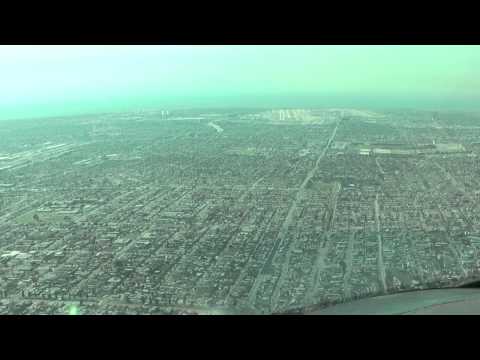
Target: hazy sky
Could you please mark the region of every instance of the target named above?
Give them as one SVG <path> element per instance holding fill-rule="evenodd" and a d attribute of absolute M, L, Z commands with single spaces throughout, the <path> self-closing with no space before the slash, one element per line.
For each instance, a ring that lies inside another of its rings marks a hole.
<path fill-rule="evenodd" d="M 480 99 L 480 46 L 230 46 L 33 46 L 0 46 L 0 119 L 45 116 L 145 108 L 215 106 L 330 106 L 380 107 L 385 106 L 412 107 L 475 107 Z"/>

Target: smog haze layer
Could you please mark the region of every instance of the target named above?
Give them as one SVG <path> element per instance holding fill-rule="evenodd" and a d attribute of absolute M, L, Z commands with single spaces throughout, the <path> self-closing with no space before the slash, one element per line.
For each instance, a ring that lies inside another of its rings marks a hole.
<path fill-rule="evenodd" d="M 161 108 L 204 107 L 323 107 L 396 108 L 453 109 L 477 110 L 480 60 L 480 46 L 287 46 L 43 46 L 0 46 L 0 120 Z"/>

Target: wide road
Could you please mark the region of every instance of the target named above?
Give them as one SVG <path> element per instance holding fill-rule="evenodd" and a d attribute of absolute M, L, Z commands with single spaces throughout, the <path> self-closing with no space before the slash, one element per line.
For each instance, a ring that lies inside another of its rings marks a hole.
<path fill-rule="evenodd" d="M 319 168 L 320 161 L 323 159 L 335 138 L 337 131 L 342 119 L 339 119 L 326 145 L 321 153 L 318 157 L 313 167 L 307 174 L 298 191 L 294 200 L 291 205 L 287 215 L 284 221 L 277 237 L 276 243 L 279 244 L 283 241 L 290 227 L 297 212 L 298 206 L 306 196 L 306 187 L 309 182 L 315 175 Z M 276 284 L 272 297 L 272 306 L 275 307 L 280 294 L 281 286 L 289 270 L 289 265 L 292 251 L 296 243 L 295 241 L 291 241 L 286 257 L 286 259 L 283 264 L 280 276 Z"/>
<path fill-rule="evenodd" d="M 377 192 L 374 204 L 375 208 L 375 218 L 377 231 L 378 249 L 378 273 L 383 292 L 386 293 L 387 291 L 386 276 L 385 267 L 383 259 L 383 243 L 381 234 L 380 219 L 379 200 L 378 202 L 379 196 Z"/>

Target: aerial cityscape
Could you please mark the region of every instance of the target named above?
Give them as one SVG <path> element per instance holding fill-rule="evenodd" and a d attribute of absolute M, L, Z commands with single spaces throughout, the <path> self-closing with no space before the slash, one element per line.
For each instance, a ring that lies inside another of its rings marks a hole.
<path fill-rule="evenodd" d="M 451 286 L 480 276 L 480 113 L 452 111 L 333 109 L 223 109 L 154 110 L 1 122 L 0 135 L 0 314 L 107 314 L 280 313 L 299 312 L 365 297 L 415 289 Z"/>

